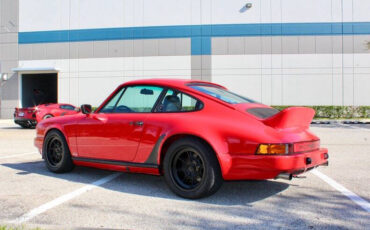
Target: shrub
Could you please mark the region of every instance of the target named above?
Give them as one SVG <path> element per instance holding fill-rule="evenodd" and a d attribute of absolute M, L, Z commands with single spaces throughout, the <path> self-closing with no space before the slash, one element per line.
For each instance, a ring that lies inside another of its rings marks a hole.
<path fill-rule="evenodd" d="M 343 118 L 347 119 L 358 118 L 370 118 L 370 106 L 303 106 L 306 107 L 313 108 L 316 112 L 314 119 L 315 118 L 323 118 L 338 119 Z M 293 107 L 291 106 L 271 106 L 279 110 L 282 110 L 288 107 Z"/>

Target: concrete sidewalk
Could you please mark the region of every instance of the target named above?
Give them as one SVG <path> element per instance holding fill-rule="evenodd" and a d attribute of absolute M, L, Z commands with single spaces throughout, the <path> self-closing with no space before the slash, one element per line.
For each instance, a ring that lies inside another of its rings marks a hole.
<path fill-rule="evenodd" d="M 12 119 L 0 119 L 0 124 L 5 124 L 14 123 L 14 120 Z"/>

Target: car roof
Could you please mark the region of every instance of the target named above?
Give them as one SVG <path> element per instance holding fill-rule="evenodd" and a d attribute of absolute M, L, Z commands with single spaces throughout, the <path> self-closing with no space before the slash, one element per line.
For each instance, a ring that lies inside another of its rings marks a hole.
<path fill-rule="evenodd" d="M 211 85 L 219 87 L 226 89 L 224 86 L 209 82 L 205 81 L 186 79 L 168 79 L 159 78 L 155 79 L 147 79 L 135 80 L 127 82 L 123 84 L 121 84 L 121 86 L 132 85 L 154 85 L 165 86 L 173 88 L 185 88 L 187 84 L 202 84 Z"/>

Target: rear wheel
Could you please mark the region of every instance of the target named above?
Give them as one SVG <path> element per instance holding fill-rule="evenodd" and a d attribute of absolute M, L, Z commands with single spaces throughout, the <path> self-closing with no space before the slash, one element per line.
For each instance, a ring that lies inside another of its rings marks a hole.
<path fill-rule="evenodd" d="M 53 117 L 51 114 L 48 114 L 44 116 L 43 119 L 47 119 Z"/>
<path fill-rule="evenodd" d="M 71 157 L 69 149 L 65 139 L 62 133 L 56 130 L 51 130 L 47 135 L 44 140 L 43 152 L 44 156 L 45 163 L 48 169 L 53 172 L 58 173 L 67 172 L 71 171 L 74 167 Z"/>
<path fill-rule="evenodd" d="M 211 195 L 219 189 L 223 181 L 220 168 L 216 157 L 212 149 L 207 145 L 201 141 L 195 138 L 183 138 L 173 143 L 168 150 L 165 156 L 163 164 L 164 164 L 164 174 L 166 182 L 172 191 L 176 194 L 184 198 L 197 199 Z"/>

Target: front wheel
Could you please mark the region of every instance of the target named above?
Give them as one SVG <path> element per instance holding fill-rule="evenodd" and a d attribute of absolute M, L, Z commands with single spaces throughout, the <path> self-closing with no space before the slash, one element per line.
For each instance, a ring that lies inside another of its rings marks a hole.
<path fill-rule="evenodd" d="M 66 141 L 62 133 L 56 130 L 51 130 L 47 135 L 44 140 L 43 153 L 45 163 L 48 169 L 53 172 L 58 173 L 67 172 L 71 171 L 74 167 L 71 157 L 69 149 Z"/>
<path fill-rule="evenodd" d="M 212 149 L 207 145 L 201 141 L 195 138 L 183 138 L 173 143 L 169 148 L 165 156 L 163 164 L 165 180 L 171 190 L 176 194 L 184 198 L 197 199 L 211 195 L 219 189 L 223 181 L 220 168 L 216 157 Z"/>

